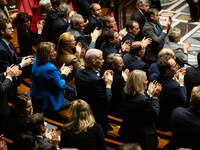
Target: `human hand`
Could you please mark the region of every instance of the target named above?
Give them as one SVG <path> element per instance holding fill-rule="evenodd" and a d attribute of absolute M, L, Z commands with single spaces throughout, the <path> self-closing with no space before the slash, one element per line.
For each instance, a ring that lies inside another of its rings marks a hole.
<path fill-rule="evenodd" d="M 184 77 L 186 73 L 186 71 L 182 71 L 180 68 L 181 71 L 177 71 L 176 76 L 175 74 L 174 79 L 180 86 L 184 86 Z M 183 67 L 182 69 L 184 69 Z"/>
<path fill-rule="evenodd" d="M 102 30 L 97 30 L 98 27 L 97 26 L 91 34 L 91 38 L 93 42 L 94 40 L 94 43 L 101 34 L 102 32 Z"/>
<path fill-rule="evenodd" d="M 61 74 L 65 74 L 66 76 L 70 73 L 72 72 L 73 68 L 73 66 L 72 65 L 68 66 L 65 66 L 65 62 L 62 67 L 60 69 Z"/>
<path fill-rule="evenodd" d="M 194 0 L 195 3 L 198 3 L 198 0 Z"/>
<path fill-rule="evenodd" d="M 48 131 L 48 127 L 45 132 L 45 137 L 47 142 L 50 142 L 52 139 L 52 132 L 53 128 L 49 133 Z"/>
<path fill-rule="evenodd" d="M 7 150 L 7 146 L 5 141 L 0 141 L 0 150 Z"/>
<path fill-rule="evenodd" d="M 14 66 L 14 64 L 13 64 L 9 67 L 7 67 L 6 72 L 6 76 L 8 76 L 12 78 L 16 76 L 19 76 L 21 74 L 18 72 L 22 72 L 20 71 L 18 66 Z"/>
<path fill-rule="evenodd" d="M 113 80 L 113 71 L 111 70 L 107 70 L 106 72 L 105 70 L 103 77 L 102 77 L 105 82 L 106 86 L 106 88 L 111 88 L 111 87 Z"/>
<path fill-rule="evenodd" d="M 33 62 L 32 58 L 28 58 L 24 57 L 21 62 L 22 63 L 20 63 L 22 67 L 25 67 L 29 65 Z"/>
<path fill-rule="evenodd" d="M 4 141 L 4 135 L 2 133 L 0 136 L 0 141 Z"/>
<path fill-rule="evenodd" d="M 151 38 L 147 38 L 145 36 L 141 42 L 144 48 L 145 48 L 152 43 L 152 39 Z"/>
<path fill-rule="evenodd" d="M 80 54 L 82 46 L 83 45 L 79 42 L 78 42 L 75 48 L 76 49 L 76 53 L 79 54 Z"/>
<path fill-rule="evenodd" d="M 161 84 L 157 82 L 154 89 L 152 93 L 152 97 L 157 98 L 160 94 L 160 93 L 162 90 L 162 85 Z"/>
<path fill-rule="evenodd" d="M 185 42 L 183 45 L 183 49 L 184 53 L 187 53 L 190 46 L 191 46 L 191 42 Z"/>
<path fill-rule="evenodd" d="M 37 26 L 38 32 L 37 30 L 38 34 L 41 34 L 44 26 L 45 22 L 44 20 L 40 20 L 37 24 Z"/>
<path fill-rule="evenodd" d="M 76 11 L 70 11 L 68 19 L 70 20 L 72 15 L 74 14 L 78 14 L 77 13 Z"/>
<path fill-rule="evenodd" d="M 52 148 L 49 146 L 44 149 L 45 150 L 50 150 Z"/>
<path fill-rule="evenodd" d="M 172 19 L 170 15 L 167 21 L 168 23 L 168 29 L 170 27 L 172 23 Z"/>
<path fill-rule="evenodd" d="M 123 44 L 121 41 L 121 50 L 124 55 L 130 52 L 130 44 L 131 44 L 129 40 L 126 40 Z"/>
<path fill-rule="evenodd" d="M 125 28 L 119 31 L 119 37 L 123 38 L 127 33 Z"/>
<path fill-rule="evenodd" d="M 55 129 L 52 133 L 52 138 L 51 143 L 55 145 L 57 149 L 58 147 L 59 149 L 58 143 L 59 145 L 58 134 Z"/>
<path fill-rule="evenodd" d="M 122 71 L 122 76 L 125 82 L 126 80 L 127 82 L 127 79 L 129 75 L 130 74 L 129 69 L 124 70 L 126 71 Z"/>
<path fill-rule="evenodd" d="M 166 19 L 165 18 L 165 22 L 161 25 L 163 26 L 163 31 L 164 29 L 167 33 L 168 27 L 168 23 Z"/>
<path fill-rule="evenodd" d="M 89 24 L 89 20 L 86 20 L 86 21 L 83 26 L 85 27 Z"/>
<path fill-rule="evenodd" d="M 34 60 L 34 56 L 32 55 L 31 55 L 24 57 L 25 59 L 30 58 L 31 58 L 31 62 L 32 60 L 31 64 L 33 64 Z"/>
<path fill-rule="evenodd" d="M 10 14 L 10 18 L 11 18 L 15 19 L 17 16 L 19 12 L 14 12 L 11 16 Z"/>

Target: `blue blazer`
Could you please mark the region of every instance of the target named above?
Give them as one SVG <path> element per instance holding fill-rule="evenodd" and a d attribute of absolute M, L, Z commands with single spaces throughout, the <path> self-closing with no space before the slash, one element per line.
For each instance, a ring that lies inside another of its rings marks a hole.
<path fill-rule="evenodd" d="M 127 40 L 131 41 L 129 42 L 131 43 L 135 41 L 136 41 L 136 37 L 135 39 L 130 33 L 128 33 L 123 37 L 122 41 L 123 43 Z"/>
<path fill-rule="evenodd" d="M 84 33 L 87 34 L 91 34 L 91 31 L 92 33 L 97 26 L 99 31 L 101 28 L 101 24 L 100 20 L 99 20 L 95 17 L 92 15 L 91 15 L 88 17 L 89 23 L 84 30 Z"/>
<path fill-rule="evenodd" d="M 50 62 L 42 63 L 38 62 L 36 58 L 35 57 L 34 63 L 32 69 L 32 74 L 31 83 L 32 81 L 31 88 L 31 96 L 33 104 L 36 108 L 42 109 L 45 110 L 47 109 L 52 110 L 56 110 L 60 109 L 63 104 L 64 100 L 63 90 L 65 86 L 65 80 L 61 79 L 61 75 L 60 73 L 54 65 Z"/>
<path fill-rule="evenodd" d="M 1 38 L 0 41 L 0 73 L 5 72 L 7 67 L 13 64 L 19 66 L 20 71 L 21 70 L 21 66 L 18 64 L 20 63 L 22 59 L 21 57 L 17 57 L 14 55 L 12 53 L 9 48 L 6 44 Z M 10 88 L 8 92 L 8 96 L 13 97 L 13 96 L 17 96 L 17 82 L 16 78 L 13 78 L 13 80 L 11 84 Z"/>
<path fill-rule="evenodd" d="M 109 54 L 114 53 L 118 53 L 119 55 L 119 52 L 115 47 L 111 45 L 106 43 L 105 41 L 101 46 L 100 49 L 103 53 L 103 59 L 106 60 L 106 58 Z"/>

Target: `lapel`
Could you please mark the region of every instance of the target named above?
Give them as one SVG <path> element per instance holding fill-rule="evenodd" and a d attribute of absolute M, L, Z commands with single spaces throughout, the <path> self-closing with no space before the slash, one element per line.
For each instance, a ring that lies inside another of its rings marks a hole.
<path fill-rule="evenodd" d="M 4 15 L 4 11 L 0 8 L 0 13 L 2 17 L 1 16 L 1 20 L 3 18 L 7 18 L 5 14 Z"/>
<path fill-rule="evenodd" d="M 9 14 L 6 6 L 4 6 L 5 11 L 9 19 Z M 7 17 L 6 16 L 6 18 L 7 18 Z"/>

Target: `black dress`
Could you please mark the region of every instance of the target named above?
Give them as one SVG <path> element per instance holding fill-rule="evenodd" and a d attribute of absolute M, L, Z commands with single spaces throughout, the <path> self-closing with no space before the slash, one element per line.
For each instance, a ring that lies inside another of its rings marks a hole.
<path fill-rule="evenodd" d="M 104 138 L 104 134 L 102 129 L 100 125 L 95 123 L 93 127 L 87 130 L 87 132 L 76 134 L 77 129 L 78 127 L 78 123 L 69 130 L 63 131 L 61 133 L 61 148 L 76 148 L 80 150 L 106 150 L 106 146 Z"/>

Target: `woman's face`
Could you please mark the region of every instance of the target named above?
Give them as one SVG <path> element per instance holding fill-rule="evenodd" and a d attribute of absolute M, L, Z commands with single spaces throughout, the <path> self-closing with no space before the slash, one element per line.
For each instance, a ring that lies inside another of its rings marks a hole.
<path fill-rule="evenodd" d="M 51 49 L 49 60 L 50 61 L 54 60 L 56 55 L 56 52 L 52 46 Z"/>
<path fill-rule="evenodd" d="M 145 78 L 143 82 L 144 90 L 148 89 L 147 88 L 147 85 L 148 81 L 146 75 Z"/>
<path fill-rule="evenodd" d="M 68 47 L 72 49 L 73 48 L 75 47 L 75 43 L 76 43 L 75 39 L 73 35 L 71 35 L 71 40 L 68 44 Z"/>
<path fill-rule="evenodd" d="M 32 113 L 33 115 L 33 111 L 32 102 L 33 101 L 29 100 L 28 99 L 26 107 L 24 109 L 24 114 L 27 116 L 31 115 Z"/>
<path fill-rule="evenodd" d="M 124 65 L 122 58 L 120 56 L 120 60 L 118 64 L 114 66 L 116 67 L 114 69 L 119 72 L 122 71 L 122 68 Z"/>
<path fill-rule="evenodd" d="M 24 21 L 21 25 L 20 23 L 20 27 L 25 28 L 26 28 L 26 29 L 30 27 L 30 20 L 27 18 L 26 17 Z"/>

